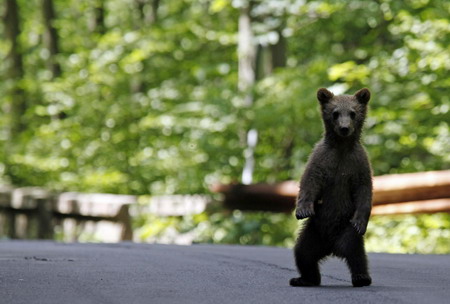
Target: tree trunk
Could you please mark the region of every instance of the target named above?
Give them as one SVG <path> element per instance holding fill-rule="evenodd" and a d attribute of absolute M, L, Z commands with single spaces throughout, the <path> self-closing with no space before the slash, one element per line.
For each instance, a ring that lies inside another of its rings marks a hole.
<path fill-rule="evenodd" d="M 239 68 L 238 73 L 238 88 L 243 97 L 245 106 L 251 107 L 253 103 L 253 96 L 252 89 L 256 80 L 256 73 L 255 69 L 256 65 L 256 49 L 253 36 L 250 13 L 251 9 L 251 3 L 246 7 L 242 8 L 239 20 L 238 49 Z M 257 129 L 251 129 L 247 131 L 246 148 L 244 152 L 245 158 L 245 162 L 242 174 L 242 184 L 249 184 L 253 182 L 254 160 L 254 151 L 258 137 Z"/>
<path fill-rule="evenodd" d="M 136 3 L 139 14 L 142 22 L 147 25 L 151 25 L 156 23 L 158 19 L 158 11 L 160 4 L 160 0 L 136 0 Z"/>
<path fill-rule="evenodd" d="M 147 18 L 148 18 L 148 22 L 149 24 L 153 24 L 157 22 L 158 18 L 158 14 L 157 14 L 160 3 L 160 0 L 152 0 L 151 5 L 151 9 L 150 13 Z"/>
<path fill-rule="evenodd" d="M 101 35 L 105 34 L 106 30 L 105 24 L 104 19 L 105 21 L 105 13 L 104 0 L 96 0 L 94 4 L 93 10 L 93 14 L 90 21 L 89 26 L 89 30 L 90 28 L 91 32 L 95 32 Z"/>
<path fill-rule="evenodd" d="M 58 34 L 54 24 L 56 17 L 53 0 L 42 0 L 42 8 L 44 27 L 45 25 L 44 39 L 46 46 L 49 52 L 49 57 L 47 62 L 48 68 L 52 73 L 53 79 L 61 75 L 61 67 L 57 60 L 57 56 L 59 52 Z"/>
<path fill-rule="evenodd" d="M 23 130 L 25 126 L 23 120 L 23 116 L 27 108 L 25 92 L 20 83 L 20 82 L 24 75 L 23 57 L 19 39 L 21 33 L 19 8 L 16 0 L 6 0 L 4 22 L 5 36 L 10 45 L 9 51 L 7 57 L 8 64 L 7 73 L 7 79 L 12 82 L 11 88 L 8 95 L 11 97 L 10 102 L 6 104 L 5 111 L 10 114 L 9 117 L 10 120 L 8 124 L 9 129 L 8 136 L 9 139 L 13 138 Z"/>
<path fill-rule="evenodd" d="M 272 70 L 273 70 L 280 67 L 285 67 L 286 65 L 286 41 L 282 34 L 282 32 L 280 28 L 277 32 L 279 38 L 276 44 L 272 45 L 271 44 L 272 66 Z"/>
<path fill-rule="evenodd" d="M 388 214 L 450 212 L 450 170 L 444 170 L 442 171 L 434 171 L 376 176 L 373 179 L 373 210 L 372 214 Z M 291 212 L 295 207 L 295 199 L 298 195 L 299 191 L 299 185 L 298 181 L 287 181 L 273 184 L 234 185 L 215 185 L 211 190 L 214 192 L 220 192 L 225 194 L 225 205 L 232 209 L 249 210 L 265 210 L 277 212 Z"/>
<path fill-rule="evenodd" d="M 245 94 L 245 106 L 251 106 L 253 102 L 253 97 L 250 91 L 255 83 L 255 73 L 256 53 L 256 49 L 253 40 L 254 40 L 251 26 L 250 7 L 241 8 L 241 13 L 239 19 L 238 49 L 239 70 L 238 71 L 238 88 L 241 93 Z"/>
<path fill-rule="evenodd" d="M 138 24 L 134 24 L 136 28 L 140 28 L 146 25 L 148 26 L 153 25 L 158 21 L 157 14 L 160 4 L 160 0 L 135 0 L 136 5 L 139 16 Z M 143 68 L 142 70 L 143 72 L 138 74 L 131 78 L 130 83 L 130 87 L 131 93 L 145 92 L 147 88 L 146 84 L 142 77 L 145 73 L 147 69 L 147 64 L 145 60 L 142 61 Z"/>
<path fill-rule="evenodd" d="M 282 36 L 281 29 L 277 29 L 278 37 L 279 37 L 277 43 L 266 46 L 259 45 L 257 49 L 256 64 L 256 74 L 255 78 L 258 80 L 265 78 L 267 76 L 272 74 L 275 69 L 286 66 L 286 42 L 284 37 Z"/>

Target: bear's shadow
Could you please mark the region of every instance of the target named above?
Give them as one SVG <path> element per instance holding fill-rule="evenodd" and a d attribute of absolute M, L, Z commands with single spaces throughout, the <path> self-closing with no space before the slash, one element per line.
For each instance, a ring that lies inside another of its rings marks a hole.
<path fill-rule="evenodd" d="M 374 292 L 379 293 L 377 292 L 401 291 L 402 289 L 406 290 L 408 289 L 404 287 L 392 286 L 374 285 L 362 287 L 353 287 L 350 282 L 349 285 L 339 285 L 327 284 L 314 287 L 311 288 L 316 290 L 323 289 L 321 290 L 339 291 L 361 292 Z"/>

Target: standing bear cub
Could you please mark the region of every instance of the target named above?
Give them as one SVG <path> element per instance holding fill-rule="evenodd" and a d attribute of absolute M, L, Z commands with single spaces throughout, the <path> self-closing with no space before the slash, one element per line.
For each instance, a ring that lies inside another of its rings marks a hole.
<path fill-rule="evenodd" d="M 300 183 L 300 192 L 297 200 L 296 215 L 297 219 L 309 218 L 299 235 L 294 251 L 296 264 L 301 277 L 290 279 L 290 286 L 318 286 L 321 282 L 321 277 L 319 269 L 319 262 L 330 254 L 345 259 L 351 273 L 353 287 L 367 286 L 371 284 L 363 237 L 366 231 L 371 210 L 372 192 L 372 180 L 370 164 L 366 153 L 360 142 L 361 133 L 367 111 L 367 107 L 370 97 L 370 91 L 365 88 L 360 90 L 353 95 L 336 96 L 325 88 L 320 88 L 317 93 L 325 129 L 324 137 L 316 145 L 309 159 L 304 173 Z"/>

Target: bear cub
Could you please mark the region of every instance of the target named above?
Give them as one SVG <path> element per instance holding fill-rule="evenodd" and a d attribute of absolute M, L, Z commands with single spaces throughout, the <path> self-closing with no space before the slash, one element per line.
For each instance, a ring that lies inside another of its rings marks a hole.
<path fill-rule="evenodd" d="M 298 220 L 308 218 L 298 237 L 294 250 L 295 260 L 300 276 L 290 280 L 290 286 L 318 286 L 321 282 L 321 277 L 319 269 L 319 262 L 327 256 L 334 255 L 345 260 L 350 270 L 353 287 L 369 286 L 372 281 L 368 271 L 368 264 L 364 246 L 363 234 L 365 234 L 372 206 L 372 177 L 370 164 L 366 153 L 360 142 L 360 138 L 367 111 L 367 107 L 370 97 L 370 91 L 365 88 L 360 90 L 353 95 L 336 96 L 325 88 L 320 88 L 317 93 L 321 108 L 321 112 L 325 130 L 323 138 L 317 143 L 309 159 L 300 183 L 300 192 L 297 199 L 297 205 L 295 215 Z"/>

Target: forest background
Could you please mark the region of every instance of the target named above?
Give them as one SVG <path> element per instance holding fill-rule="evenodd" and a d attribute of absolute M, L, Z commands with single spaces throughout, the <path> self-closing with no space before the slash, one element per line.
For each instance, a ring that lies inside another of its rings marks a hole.
<path fill-rule="evenodd" d="M 148 196 L 167 194 L 209 194 L 211 184 L 239 182 L 249 152 L 254 159 L 253 182 L 273 182 L 299 178 L 314 144 L 321 137 L 322 129 L 315 93 L 318 87 L 327 87 L 336 93 L 352 94 L 363 86 L 372 91 L 371 107 L 363 138 L 376 175 L 450 169 L 450 2 L 443 0 L 347 0 L 320 1 L 288 0 L 249 1 L 245 0 L 3 0 L 1 5 L 0 76 L 1 111 L 0 116 L 0 183 L 18 186 L 40 186 L 57 191 L 107 192 Z M 200 214 L 182 217 L 138 216 L 134 224 L 144 240 L 155 240 L 167 234 L 191 234 L 195 242 L 255 244 L 292 246 L 297 222 L 291 215 L 230 211 L 217 208 Z M 447 213 L 417 216 L 374 217 L 367 236 L 369 249 L 374 251 L 450 253 L 450 217 Z M 239 37 L 246 34 L 251 37 L 247 53 L 253 75 L 244 80 Z M 247 147 L 247 131 L 257 129 L 258 141 L 253 153 Z M 246 19 L 250 27 L 244 32 Z"/>

